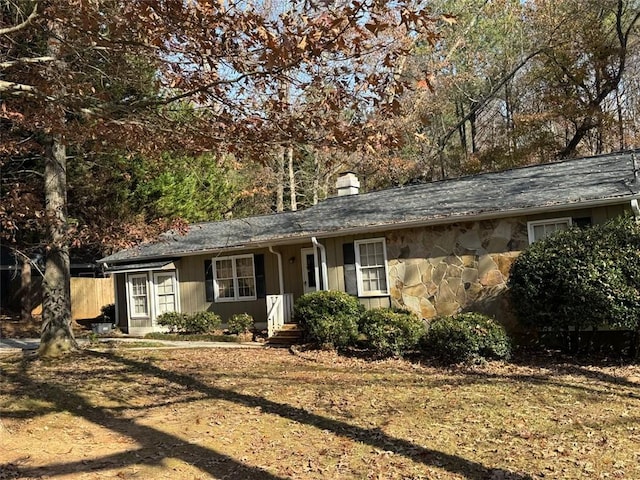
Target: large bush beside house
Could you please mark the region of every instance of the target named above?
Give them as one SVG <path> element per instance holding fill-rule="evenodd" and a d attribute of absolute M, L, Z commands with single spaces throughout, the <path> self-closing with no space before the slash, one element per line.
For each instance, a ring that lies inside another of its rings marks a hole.
<path fill-rule="evenodd" d="M 523 324 L 538 329 L 564 330 L 573 327 L 577 329 L 594 328 L 606 326 L 637 330 L 640 317 L 640 227 L 632 218 L 618 218 L 607 223 L 583 229 L 576 228 L 557 233 L 534 243 L 518 257 L 511 270 L 509 284 L 514 310 Z"/>
<path fill-rule="evenodd" d="M 425 323 L 413 313 L 385 308 L 379 308 L 366 311 L 362 316 L 359 323 L 360 331 L 366 338 L 366 345 L 377 354 L 384 356 L 399 356 L 416 349 L 425 332 Z"/>
<path fill-rule="evenodd" d="M 446 363 L 455 363 L 483 359 L 509 359 L 511 354 L 511 343 L 503 327 L 491 318 L 481 314 L 470 312 L 448 317 L 440 317 L 432 320 L 424 340 L 423 348 L 426 355 L 436 358 Z"/>
<path fill-rule="evenodd" d="M 335 291 L 318 291 L 305 294 L 296 300 L 294 307 L 294 319 L 303 329 L 307 341 L 312 342 L 324 347 L 329 346 L 340 348 L 351 345 L 356 341 L 358 334 L 358 321 L 363 312 L 364 308 L 355 297 L 343 292 Z"/>

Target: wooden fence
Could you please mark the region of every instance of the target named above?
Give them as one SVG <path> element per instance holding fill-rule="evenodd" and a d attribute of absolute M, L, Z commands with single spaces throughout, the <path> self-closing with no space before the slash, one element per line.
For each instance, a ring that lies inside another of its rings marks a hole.
<path fill-rule="evenodd" d="M 114 286 L 112 278 L 96 278 L 79 277 L 75 278 L 71 278 L 71 303 L 72 319 L 76 320 L 90 318 L 94 318 L 101 314 L 101 307 L 115 303 L 114 294 Z"/>
<path fill-rule="evenodd" d="M 101 313 L 101 307 L 115 303 L 113 278 L 71 277 L 71 312 L 73 320 L 88 319 L 98 317 Z M 38 305 L 32 312 L 33 316 L 42 314 L 42 305 Z"/>

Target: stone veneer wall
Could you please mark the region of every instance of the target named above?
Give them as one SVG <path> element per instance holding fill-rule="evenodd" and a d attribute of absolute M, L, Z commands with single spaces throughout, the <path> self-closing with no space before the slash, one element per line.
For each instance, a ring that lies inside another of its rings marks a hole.
<path fill-rule="evenodd" d="M 408 308 L 426 319 L 441 315 L 450 315 L 463 310 L 474 310 L 494 315 L 502 323 L 512 324 L 513 320 L 508 307 L 508 302 L 503 295 L 511 266 L 520 251 L 528 246 L 527 225 L 525 218 L 510 218 L 394 231 L 386 235 L 391 297 L 393 306 Z"/>

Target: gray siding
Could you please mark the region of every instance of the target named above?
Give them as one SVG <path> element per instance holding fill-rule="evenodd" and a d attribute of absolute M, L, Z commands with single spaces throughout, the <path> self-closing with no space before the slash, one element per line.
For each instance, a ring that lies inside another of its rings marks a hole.
<path fill-rule="evenodd" d="M 213 255 L 200 255 L 182 258 L 179 263 L 179 275 L 181 308 L 182 312 L 212 311 L 220 315 L 224 323 L 232 315 L 239 313 L 248 313 L 258 322 L 266 322 L 266 300 L 262 298 L 250 301 L 228 302 L 207 302 L 205 286 L 205 261 L 215 259 Z M 301 246 L 287 246 L 273 249 L 282 254 L 284 289 L 284 293 L 293 293 L 296 298 L 302 293 L 301 280 L 300 250 Z M 232 251 L 228 255 L 263 254 L 265 262 L 265 272 L 266 294 L 271 295 L 279 294 L 278 257 L 267 249 Z M 217 256 L 227 256 L 226 254 Z"/>
<path fill-rule="evenodd" d="M 366 239 L 381 238 L 385 237 L 384 233 L 376 232 L 378 233 L 363 234 L 333 238 L 323 239 L 322 242 L 326 249 L 327 255 L 328 277 L 329 289 L 334 290 L 345 291 L 343 244 L 352 243 L 356 240 Z M 391 307 L 390 295 L 377 297 L 359 297 L 359 301 L 368 309 L 374 308 Z"/>

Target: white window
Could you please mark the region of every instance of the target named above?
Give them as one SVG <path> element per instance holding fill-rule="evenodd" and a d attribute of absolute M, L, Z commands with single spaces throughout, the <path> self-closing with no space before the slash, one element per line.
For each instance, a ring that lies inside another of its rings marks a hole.
<path fill-rule="evenodd" d="M 128 301 L 129 310 L 131 318 L 143 318 L 152 319 L 165 312 L 179 311 L 179 304 L 176 271 L 168 271 L 166 272 L 154 272 L 152 276 L 150 272 L 128 274 L 127 279 Z"/>
<path fill-rule="evenodd" d="M 129 301 L 130 314 L 132 318 L 148 317 L 150 316 L 148 294 L 148 275 L 146 274 L 132 274 L 128 275 Z"/>
<path fill-rule="evenodd" d="M 214 269 L 214 285 L 215 301 L 220 302 L 251 300 L 256 300 L 256 287 L 254 263 L 253 255 L 244 255 L 242 256 L 224 257 L 216 258 L 213 263 Z"/>
<path fill-rule="evenodd" d="M 160 315 L 167 312 L 173 312 L 178 310 L 176 290 L 176 279 L 175 275 L 172 271 L 171 273 L 155 273 L 154 278 L 156 309 L 156 315 Z"/>
<path fill-rule="evenodd" d="M 373 296 L 388 295 L 386 247 L 384 238 L 360 240 L 354 242 L 356 259 L 356 271 L 358 291 L 358 296 Z"/>
<path fill-rule="evenodd" d="M 572 219 L 568 216 L 563 218 L 556 218 L 552 219 L 528 222 L 528 231 L 529 243 L 531 244 L 554 233 L 555 231 L 566 230 L 572 225 Z"/>

